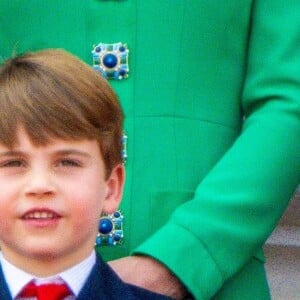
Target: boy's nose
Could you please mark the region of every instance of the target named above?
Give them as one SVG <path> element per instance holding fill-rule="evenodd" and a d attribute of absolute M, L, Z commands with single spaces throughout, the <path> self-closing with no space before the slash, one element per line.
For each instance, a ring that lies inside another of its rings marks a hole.
<path fill-rule="evenodd" d="M 28 176 L 28 179 L 26 183 L 25 190 L 25 194 L 28 196 L 36 196 L 40 197 L 50 195 L 52 195 L 55 191 L 51 175 L 47 172 L 31 172 L 30 176 Z"/>

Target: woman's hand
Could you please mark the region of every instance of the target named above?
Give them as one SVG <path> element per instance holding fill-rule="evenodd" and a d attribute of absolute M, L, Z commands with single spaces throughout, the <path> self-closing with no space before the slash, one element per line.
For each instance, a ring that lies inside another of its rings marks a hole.
<path fill-rule="evenodd" d="M 131 284 L 142 287 L 148 290 L 161 294 L 166 295 L 172 298 L 177 299 L 183 299 L 186 294 L 186 291 L 184 287 L 176 277 L 165 267 L 162 264 L 148 256 L 130 256 L 108 262 L 113 269 L 120 277 L 124 281 Z"/>

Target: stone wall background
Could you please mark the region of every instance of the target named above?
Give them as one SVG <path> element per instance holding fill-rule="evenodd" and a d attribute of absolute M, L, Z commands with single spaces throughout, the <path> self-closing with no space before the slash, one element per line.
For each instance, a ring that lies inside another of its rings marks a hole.
<path fill-rule="evenodd" d="M 272 296 L 272 300 L 300 300 L 300 187 L 299 187 L 275 230 L 265 245 L 266 265 L 267 274 Z"/>

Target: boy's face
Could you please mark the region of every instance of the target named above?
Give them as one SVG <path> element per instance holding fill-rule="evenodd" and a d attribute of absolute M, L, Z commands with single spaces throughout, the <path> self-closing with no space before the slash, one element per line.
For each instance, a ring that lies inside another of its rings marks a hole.
<path fill-rule="evenodd" d="M 24 130 L 20 129 L 18 133 L 18 145 L 11 150 L 0 143 L 0 241 L 3 255 L 12 263 L 28 272 L 41 276 L 49 276 L 73 265 L 87 257 L 93 248 L 96 235 L 99 217 L 102 211 L 110 212 L 117 208 L 121 197 L 124 177 L 123 167 L 118 165 L 107 180 L 104 176 L 105 172 L 103 159 L 99 149 L 98 142 L 94 140 L 68 141 L 55 139 L 46 146 L 34 146 Z"/>

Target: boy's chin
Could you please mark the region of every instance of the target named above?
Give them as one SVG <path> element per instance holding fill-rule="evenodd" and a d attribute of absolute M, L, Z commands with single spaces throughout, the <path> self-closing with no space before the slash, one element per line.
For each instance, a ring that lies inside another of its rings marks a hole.
<path fill-rule="evenodd" d="M 40 247 L 38 248 L 34 248 L 27 252 L 22 254 L 24 259 L 21 259 L 19 267 L 28 273 L 38 277 L 48 277 L 59 273 L 75 265 L 81 261 L 84 257 L 79 255 L 77 256 L 72 252 L 67 253 L 58 251 L 57 249 L 52 249 Z"/>

